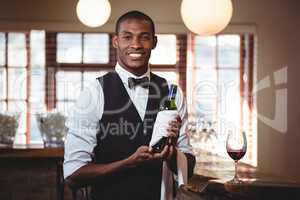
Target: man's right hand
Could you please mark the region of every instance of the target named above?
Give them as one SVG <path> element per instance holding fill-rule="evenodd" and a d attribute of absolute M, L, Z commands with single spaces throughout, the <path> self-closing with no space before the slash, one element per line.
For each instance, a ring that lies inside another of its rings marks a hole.
<path fill-rule="evenodd" d="M 142 163 L 153 160 L 167 160 L 170 158 L 174 151 L 174 147 L 171 145 L 166 145 L 162 151 L 163 152 L 157 153 L 153 153 L 155 152 L 150 151 L 148 146 L 141 146 L 137 149 L 135 153 L 134 153 L 127 159 L 127 163 L 131 166 L 135 166 Z"/>
<path fill-rule="evenodd" d="M 127 160 L 128 161 L 127 163 L 131 166 L 135 166 L 142 163 L 153 160 L 169 160 L 172 155 L 173 155 L 174 151 L 174 147 L 171 145 L 166 145 L 162 151 L 163 152 L 157 153 L 153 153 L 155 152 L 150 151 L 148 146 L 140 146 L 136 151 L 136 152 L 131 155 Z"/>
<path fill-rule="evenodd" d="M 153 159 L 153 155 L 152 154 L 149 150 L 149 147 L 147 146 L 140 146 L 136 151 L 136 152 L 131 155 L 128 159 L 129 164 L 133 166 L 137 165 L 139 164 L 150 160 Z"/>

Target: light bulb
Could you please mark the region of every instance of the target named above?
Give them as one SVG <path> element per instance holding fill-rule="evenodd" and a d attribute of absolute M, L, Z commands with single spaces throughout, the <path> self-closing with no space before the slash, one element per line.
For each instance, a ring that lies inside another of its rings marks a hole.
<path fill-rule="evenodd" d="M 98 27 L 106 23 L 110 16 L 111 12 L 111 8 L 110 4 L 108 0 L 79 0 L 76 9 L 77 15 L 80 21 L 87 26 L 92 27 Z"/>
<path fill-rule="evenodd" d="M 181 15 L 184 23 L 188 29 L 197 34 L 205 36 L 210 35 L 216 34 L 222 30 L 227 26 L 230 21 L 232 14 L 233 9 L 231 0 L 182 0 L 181 9 Z"/>

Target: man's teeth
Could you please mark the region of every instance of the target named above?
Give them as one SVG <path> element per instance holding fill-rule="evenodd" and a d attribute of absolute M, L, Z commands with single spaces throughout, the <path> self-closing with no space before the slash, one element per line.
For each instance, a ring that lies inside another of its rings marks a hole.
<path fill-rule="evenodd" d="M 138 58 L 142 56 L 142 54 L 136 53 L 130 53 L 129 56 L 136 58 Z"/>

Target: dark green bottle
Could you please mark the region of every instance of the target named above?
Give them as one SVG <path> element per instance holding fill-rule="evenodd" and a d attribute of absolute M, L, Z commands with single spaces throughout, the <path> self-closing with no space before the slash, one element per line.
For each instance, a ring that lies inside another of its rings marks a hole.
<path fill-rule="evenodd" d="M 176 102 L 175 97 L 176 99 L 177 87 L 178 86 L 171 84 L 169 90 L 168 98 L 167 99 L 164 104 L 165 105 L 160 108 L 160 111 L 169 110 L 177 110 Z M 162 137 L 157 143 L 152 146 L 153 151 L 156 153 L 160 153 L 168 142 L 168 137 Z"/>

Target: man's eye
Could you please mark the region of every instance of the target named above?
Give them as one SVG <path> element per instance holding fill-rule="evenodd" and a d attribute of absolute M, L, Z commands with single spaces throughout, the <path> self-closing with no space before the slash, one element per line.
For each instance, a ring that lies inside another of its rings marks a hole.
<path fill-rule="evenodd" d="M 123 36 L 122 38 L 125 40 L 130 40 L 131 38 L 131 36 Z"/>
<path fill-rule="evenodd" d="M 146 35 L 144 35 L 140 38 L 143 40 L 150 40 L 150 36 Z"/>

